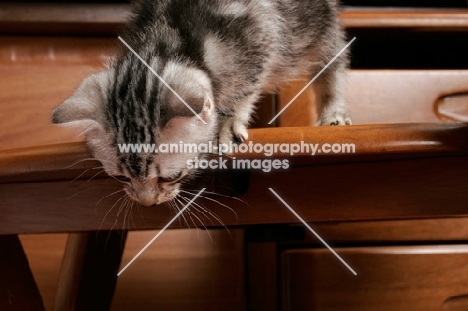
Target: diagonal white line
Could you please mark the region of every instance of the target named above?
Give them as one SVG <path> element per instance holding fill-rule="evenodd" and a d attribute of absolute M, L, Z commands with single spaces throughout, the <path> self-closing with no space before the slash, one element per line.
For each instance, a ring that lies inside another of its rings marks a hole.
<path fill-rule="evenodd" d="M 167 84 L 161 76 L 157 74 L 155 70 L 142 58 L 119 36 L 118 38 L 135 56 L 153 73 L 170 91 L 183 103 L 187 106 L 187 108 L 205 124 L 208 124 L 188 105 L 185 101 L 185 100 L 176 93 L 169 84 Z"/>
<path fill-rule="evenodd" d="M 313 83 L 333 62 L 349 47 L 356 38 L 355 36 L 346 46 L 342 48 L 334 58 L 328 62 L 326 66 L 316 75 L 314 77 L 306 86 L 302 88 L 300 92 L 292 99 L 291 99 L 287 105 L 268 122 L 268 124 L 272 124 L 292 103 Z"/>
<path fill-rule="evenodd" d="M 202 192 L 207 188 L 203 188 L 200 192 L 195 195 L 187 204 L 187 205 L 182 208 L 166 225 L 164 228 L 159 231 L 153 239 L 149 241 L 143 249 L 133 257 L 133 259 L 116 275 L 119 276 L 137 259 L 154 241 L 172 224 L 189 206 L 194 202 L 196 198 L 202 194 Z"/>
<path fill-rule="evenodd" d="M 267 188 L 291 211 L 311 232 L 335 255 L 354 275 L 358 275 L 357 274 L 340 256 L 322 239 L 305 221 L 287 204 L 272 188 Z"/>

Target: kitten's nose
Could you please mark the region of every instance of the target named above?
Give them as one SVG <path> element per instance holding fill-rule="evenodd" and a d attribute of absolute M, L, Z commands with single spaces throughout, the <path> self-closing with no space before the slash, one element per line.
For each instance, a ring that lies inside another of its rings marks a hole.
<path fill-rule="evenodd" d="M 155 204 L 156 204 L 156 196 L 155 191 L 149 190 L 147 191 L 142 191 L 138 193 L 137 194 L 138 201 L 141 205 L 146 206 L 151 206 Z"/>
<path fill-rule="evenodd" d="M 132 184 L 135 193 L 139 203 L 144 206 L 151 206 L 155 204 L 156 204 L 157 192 L 156 194 L 155 186 L 151 183 L 145 182 L 145 183 L 138 181 L 133 181 Z"/>

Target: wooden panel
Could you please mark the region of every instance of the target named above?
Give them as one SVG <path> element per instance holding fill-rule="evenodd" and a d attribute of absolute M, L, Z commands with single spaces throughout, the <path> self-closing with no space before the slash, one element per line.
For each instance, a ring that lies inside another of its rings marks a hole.
<path fill-rule="evenodd" d="M 254 113 L 252 117 L 252 121 L 249 127 L 252 128 L 262 128 L 273 127 L 277 125 L 275 120 L 271 125 L 267 123 L 273 118 L 276 113 L 276 103 L 277 99 L 275 94 L 264 94 L 256 104 L 256 108 Z"/>
<path fill-rule="evenodd" d="M 61 269 L 56 299 L 53 310 L 58 311 L 66 311 L 109 310 L 111 305 L 113 296 L 117 281 L 117 276 L 127 235 L 127 231 L 94 231 L 90 232 L 73 233 L 69 235 Z"/>
<path fill-rule="evenodd" d="M 278 272 L 277 251 L 277 247 L 276 243 L 249 243 L 247 246 L 247 264 L 246 271 L 247 277 L 248 309 L 246 310 L 253 311 L 261 310 L 264 311 L 278 311 Z"/>
<path fill-rule="evenodd" d="M 74 131 L 64 129 L 50 124 L 50 111 L 68 97 L 85 76 L 101 67 L 106 57 L 116 50 L 116 39 L 13 38 L 0 38 L 0 69 L 11 77 L 0 82 L 0 99 L 2 103 L 0 107 L 0 140 L 2 149 L 7 149 L 61 142 L 81 140 Z M 346 95 L 350 111 L 354 124 L 417 122 L 440 122 L 433 106 L 440 97 L 468 91 L 468 71 L 350 71 Z M 314 96 L 313 92 L 309 89 L 290 106 L 278 120 L 280 126 L 307 126 L 316 123 L 312 104 Z M 304 83 L 294 83 L 284 87 L 278 96 L 278 107 L 281 108 L 297 93 Z M 261 120 L 257 120 L 257 126 L 265 123 L 271 108 L 265 110 L 265 106 L 271 106 L 271 97 L 266 97 L 259 112 Z"/>
<path fill-rule="evenodd" d="M 85 76 L 101 67 L 107 56 L 115 50 L 116 44 L 115 39 L 43 38 L 15 38 L 1 37 L 0 42 L 0 71 L 3 77 L 9 77 L 0 81 L 0 149 L 6 149 L 62 142 L 82 140 L 75 131 L 63 129 L 51 124 L 51 113 L 53 108 L 58 105 L 71 94 Z"/>
<path fill-rule="evenodd" d="M 107 4 L 101 3 L 27 3 L 2 3 L 0 6 L 0 33 L 5 34 L 54 34 L 71 35 L 75 34 L 96 36 L 97 35 L 108 35 L 115 34 L 123 26 L 129 15 L 129 4 L 111 3 Z"/>
<path fill-rule="evenodd" d="M 0 309 L 7 311 L 20 311 L 24 310 L 39 311 L 44 311 L 43 302 L 32 274 L 30 270 L 28 261 L 23 250 L 21 243 L 16 235 L 0 235 Z"/>
<path fill-rule="evenodd" d="M 254 143 L 264 146 L 268 144 L 317 144 L 319 148 L 313 156 L 311 149 L 304 149 L 294 153 L 293 159 L 303 159 L 298 162 L 307 165 L 313 165 L 325 162 L 361 162 L 371 159 L 394 159 L 435 156 L 464 155 L 468 154 L 468 143 L 465 138 L 468 134 L 468 126 L 463 124 L 393 124 L 389 125 L 369 125 L 338 127 L 308 127 L 256 129 L 249 130 L 249 140 L 246 144 Z M 88 160 L 91 156 L 84 143 L 70 143 L 0 151 L 0 184 L 14 181 L 57 180 L 68 178 L 75 179 L 83 170 L 101 167 L 98 161 Z M 252 149 L 245 152 L 239 151 L 232 156 L 244 159 L 250 158 L 289 157 L 290 152 L 285 152 L 278 149 L 270 150 L 272 154 L 258 153 Z M 321 152 L 325 143 L 331 144 L 353 144 L 354 148 L 348 149 L 344 145 L 342 152 Z"/>
<path fill-rule="evenodd" d="M 55 299 L 58 286 L 57 282 L 59 278 L 61 264 L 68 235 L 66 234 L 30 234 L 26 235 L 21 235 L 20 239 L 30 264 L 31 269 L 44 303 L 45 310 L 52 311 L 52 307 Z"/>
<path fill-rule="evenodd" d="M 468 309 L 468 295 L 460 295 L 462 296 L 457 296 L 448 298 L 444 303 L 441 309 L 443 311 L 463 311 Z"/>
<path fill-rule="evenodd" d="M 266 173 L 258 170 L 251 172 L 250 187 L 243 197 L 250 208 L 243 202 L 231 198 L 215 197 L 221 202 L 233 208 L 238 216 L 223 206 L 206 199 L 199 199 L 201 203 L 216 213 L 228 225 L 299 222 L 270 192 L 267 187 L 272 187 L 308 221 L 372 220 L 461 216 L 467 215 L 466 205 L 468 194 L 464 186 L 468 181 L 468 166 L 466 134 L 468 126 L 450 125 L 353 126 L 347 127 L 277 128 L 251 130 L 252 141 L 264 143 L 271 142 L 295 142 L 299 140 L 332 143 L 354 138 L 357 150 L 362 150 L 362 154 L 292 157 L 302 159 L 288 170 L 276 170 Z M 4 153 L 1 162 L 0 199 L 3 203 L 0 213 L 4 221 L 0 233 L 48 232 L 120 228 L 124 227 L 122 215 L 116 224 L 119 202 L 120 183 L 112 180 L 87 177 L 70 182 L 72 178 L 80 175 L 90 162 L 79 162 L 80 170 L 62 170 L 79 160 L 88 157 L 81 145 L 75 145 L 76 149 L 69 149 L 71 145 L 65 145 L 63 149 L 55 147 Z M 134 217 L 136 228 L 162 228 L 172 216 L 168 208 L 140 208 L 136 206 L 131 213 L 144 215 L 146 223 L 138 217 Z M 366 189 L 366 195 L 362 195 L 362 189 Z"/>
<path fill-rule="evenodd" d="M 314 126 L 318 120 L 316 106 L 316 95 L 311 86 L 304 90 L 302 94 L 292 102 L 289 106 L 277 119 L 278 126 L 283 127 L 306 126 Z M 282 86 L 277 95 L 277 111 L 281 111 L 304 87 L 308 83 L 307 78 L 303 80 L 297 80 Z"/>
<path fill-rule="evenodd" d="M 77 3 L 71 4 L 20 3 L 1 3 L 0 8 L 0 33 L 7 34 L 33 33 L 46 34 L 105 34 L 110 35 L 115 34 L 128 18 L 130 8 L 129 4 L 122 3 L 104 4 L 89 4 Z M 468 14 L 466 10 L 460 9 L 447 10 L 439 9 L 388 9 L 345 7 L 340 14 L 343 25 L 348 28 L 412 28 L 438 30 L 443 29 L 451 29 L 466 30 L 468 26 Z"/>
<path fill-rule="evenodd" d="M 367 242 L 414 241 L 438 241 L 445 240 L 452 241 L 459 240 L 464 241 L 468 240 L 468 218 L 451 218 L 447 219 L 430 219 L 416 220 L 394 221 L 353 222 L 343 223 L 319 223 L 311 225 L 324 239 L 328 241 L 352 243 Z M 318 243 L 317 238 L 308 232 L 305 242 L 314 243 Z"/>
<path fill-rule="evenodd" d="M 447 70 L 433 71 L 411 71 L 383 70 L 381 71 L 352 71 L 349 75 L 348 87 L 346 91 L 346 99 L 349 104 L 349 109 L 354 124 L 386 123 L 429 122 L 439 122 L 447 120 L 437 114 L 435 107 L 439 98 L 452 94 L 468 92 L 468 71 L 464 70 L 456 71 Z"/>
<path fill-rule="evenodd" d="M 244 265 L 245 255 L 243 239 L 243 230 L 233 229 L 229 232 L 225 229 L 211 231 L 197 230 L 169 230 L 165 232 L 126 270 L 119 277 L 113 305 L 111 310 L 115 311 L 124 310 L 156 310 L 161 311 L 210 310 L 245 311 L 245 296 Z M 121 267 L 125 265 L 158 233 L 150 230 L 149 232 L 130 232 Z"/>
<path fill-rule="evenodd" d="M 52 109 L 57 106 L 71 94 L 85 76 L 102 68 L 106 58 L 116 52 L 118 45 L 116 39 L 71 38 L 21 37 L 2 37 L 0 41 L 0 71 L 10 78 L 0 81 L 0 150 L 62 142 L 79 141 L 84 139 L 75 131 L 63 128 L 51 124 L 51 117 Z M 266 123 L 274 116 L 275 96 L 268 95 L 263 97 L 254 117 L 253 127 L 272 127 Z M 54 14 L 53 10 L 47 14 Z"/>
<path fill-rule="evenodd" d="M 393 311 L 439 311 L 447 298 L 468 294 L 468 245 L 449 245 L 443 246 L 372 247 L 362 248 L 336 248 L 337 253 L 357 272 L 357 276 L 352 275 L 327 249 L 286 250 L 282 256 L 283 282 L 284 295 L 283 310 L 328 310 L 364 311 L 368 310 Z"/>
<path fill-rule="evenodd" d="M 217 306 L 219 310 L 240 311 L 245 309 L 244 276 L 244 257 L 243 230 L 235 229 L 228 231 L 224 229 L 207 231 L 194 229 L 166 230 L 119 278 L 111 311 L 126 311 L 136 309 L 143 311 L 211 310 L 210 307 Z M 45 309 L 51 311 L 56 292 L 59 270 L 67 235 L 61 234 L 36 234 L 20 236 L 41 294 L 44 300 Z M 129 231 L 121 266 L 128 263 L 157 233 L 157 231 Z M 108 232 L 101 231 L 100 238 L 106 239 Z"/>
<path fill-rule="evenodd" d="M 367 8 L 348 8 L 344 9 L 341 15 L 343 25 L 347 28 L 412 28 L 438 30 L 443 29 L 452 29 L 468 30 L 468 11 L 460 9 L 455 10 L 427 9 L 394 9 L 390 8 L 386 9 Z"/>
<path fill-rule="evenodd" d="M 465 121 L 468 116 L 461 113 L 458 119 L 454 118 L 450 120 L 442 114 L 437 112 L 437 105 L 442 99 L 452 95 L 462 94 L 468 92 L 468 70 L 350 70 L 348 75 L 345 93 L 345 98 L 353 124 L 380 124 L 399 123 L 422 122 Z M 313 91 L 310 87 L 280 116 L 278 121 L 280 126 L 309 126 L 315 124 L 316 116 L 313 108 L 315 99 Z M 278 106 L 281 110 L 308 81 L 304 80 L 282 88 L 278 95 Z M 466 102 L 461 100 L 457 103 L 462 106 L 458 110 L 464 111 L 466 107 Z"/>

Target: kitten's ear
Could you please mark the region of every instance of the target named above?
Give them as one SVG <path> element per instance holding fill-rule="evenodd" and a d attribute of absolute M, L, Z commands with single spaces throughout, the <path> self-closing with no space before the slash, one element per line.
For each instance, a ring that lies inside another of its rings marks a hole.
<path fill-rule="evenodd" d="M 180 117 L 184 118 L 186 122 L 191 122 L 191 120 L 203 123 L 199 118 L 203 119 L 207 123 L 213 119 L 214 111 L 214 104 L 213 95 L 211 87 L 211 81 L 207 74 L 203 71 L 190 66 L 175 62 L 170 62 L 165 68 L 162 77 L 173 90 L 169 89 L 165 84 L 160 84 L 159 92 L 160 96 L 159 100 L 161 104 L 161 120 L 163 124 L 168 122 L 174 118 Z"/>
<path fill-rule="evenodd" d="M 90 75 L 86 78 L 76 90 L 72 96 L 67 99 L 60 105 L 53 110 L 52 119 L 53 123 L 79 127 L 87 127 L 100 124 L 103 119 L 103 111 L 102 106 L 107 97 L 106 93 L 109 85 L 109 71 L 102 71 L 102 72 Z"/>
<path fill-rule="evenodd" d="M 166 122 L 170 121 L 173 118 L 180 117 L 189 118 L 202 119 L 206 122 L 208 122 L 213 113 L 214 109 L 213 98 L 210 90 L 192 82 L 193 83 L 182 84 L 176 85 L 172 87 L 176 94 L 174 94 L 169 88 L 165 93 L 165 98 L 162 102 L 161 113 L 161 119 Z"/>

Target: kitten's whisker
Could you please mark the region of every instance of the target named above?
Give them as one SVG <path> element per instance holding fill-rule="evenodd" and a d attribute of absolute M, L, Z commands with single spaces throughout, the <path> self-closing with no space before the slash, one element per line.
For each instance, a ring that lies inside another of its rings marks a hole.
<path fill-rule="evenodd" d="M 175 214 L 177 214 L 176 202 L 175 203 L 172 199 L 171 201 L 166 202 L 170 208 L 173 212 Z M 181 218 L 182 217 L 178 217 L 178 221 L 179 227 L 182 227 Z"/>
<path fill-rule="evenodd" d="M 128 196 L 126 196 L 124 200 L 123 202 L 122 200 L 122 202 L 117 213 L 116 218 L 117 220 L 119 216 L 123 209 L 123 205 L 122 204 L 126 201 Z"/>
<path fill-rule="evenodd" d="M 185 223 L 189 229 L 191 228 L 185 217 L 183 213 L 181 215 L 184 220 Z M 181 209 L 179 209 L 179 208 L 176 204 L 176 207 L 178 211 L 179 213 Z M 184 204 L 178 200 L 177 201 L 182 205 L 180 206 L 184 206 Z"/>
<path fill-rule="evenodd" d="M 82 176 L 91 169 L 87 169 L 84 171 L 79 175 L 75 178 L 68 183 L 72 183 L 78 179 Z"/>
<path fill-rule="evenodd" d="M 108 176 L 117 181 L 123 184 L 127 185 L 131 185 L 131 182 L 127 182 L 117 179 L 115 176 L 109 175 Z"/>
<path fill-rule="evenodd" d="M 201 214 L 204 218 L 210 222 L 212 226 L 216 226 L 215 225 L 213 221 L 212 218 L 208 217 L 210 216 L 206 214 L 205 211 L 204 211 L 197 206 L 196 207 L 194 204 L 193 209 L 196 211 Z"/>
<path fill-rule="evenodd" d="M 120 213 L 122 209 L 122 205 L 125 200 L 126 197 L 124 197 L 124 201 L 121 202 L 116 215 L 114 222 L 111 227 L 110 230 L 112 231 L 115 227 L 117 224 Z"/>
<path fill-rule="evenodd" d="M 117 203 L 125 197 L 126 197 L 126 194 L 125 194 L 121 196 L 112 206 L 106 213 L 104 216 L 98 229 L 99 232 L 104 222 L 108 215 L 111 211 L 116 205 Z"/>
<path fill-rule="evenodd" d="M 131 219 L 133 226 L 134 229 L 137 229 L 136 225 L 134 221 L 133 212 L 134 203 L 136 202 L 132 201 L 134 200 L 130 198 L 129 205 L 130 203 L 130 209 L 132 210 L 130 215 L 131 217 Z"/>
<path fill-rule="evenodd" d="M 207 229 L 207 228 L 204 223 L 202 219 L 195 213 L 189 208 L 187 208 L 188 213 L 194 216 L 198 221 L 203 228 Z M 195 228 L 196 227 L 200 227 L 198 225 L 194 223 Z M 193 220 L 192 221 L 193 223 Z"/>
<path fill-rule="evenodd" d="M 132 217 L 133 211 L 131 202 L 131 198 L 129 198 L 126 203 L 126 211 L 127 225 L 126 230 L 129 230 L 131 227 L 130 221 L 133 216 Z"/>
<path fill-rule="evenodd" d="M 121 242 L 121 246 L 123 246 L 123 236 L 126 229 L 126 220 L 128 209 L 127 211 L 128 196 L 122 201 L 121 208 L 124 213 L 123 223 L 121 229 L 121 238 L 122 236 Z M 117 229 L 118 231 L 118 228 Z"/>
<path fill-rule="evenodd" d="M 83 191 L 79 191 L 70 196 L 65 199 L 68 200 L 81 193 Z"/>
<path fill-rule="evenodd" d="M 143 214 L 141 212 L 141 208 L 142 208 L 140 204 L 137 204 L 137 209 L 141 219 L 142 219 L 145 227 L 146 229 L 148 226 L 145 219 L 144 218 Z M 135 203 L 136 203 L 132 198 L 133 205 Z"/>
<path fill-rule="evenodd" d="M 210 233 L 210 229 L 203 223 L 202 219 L 201 219 L 192 211 L 188 211 L 191 213 L 198 219 L 207 233 L 212 243 L 214 243 L 213 239 Z M 200 213 L 214 226 L 213 220 L 206 216 L 204 212 L 199 210 L 196 206 L 192 205 L 190 208 L 192 209 L 192 208 L 196 211 Z M 193 204 L 193 202 L 191 203 Z"/>
<path fill-rule="evenodd" d="M 92 190 L 94 189 L 101 188 L 101 185 L 97 186 L 95 186 L 87 188 L 84 189 L 76 192 L 72 195 L 71 195 L 64 200 L 68 200 L 81 193 L 88 190 Z"/>
<path fill-rule="evenodd" d="M 202 197 L 202 198 L 216 203 L 226 208 L 232 212 L 236 217 L 236 222 L 238 222 L 238 216 L 234 209 L 216 200 L 209 197 Z"/>
<path fill-rule="evenodd" d="M 86 181 L 87 183 L 100 174 L 104 172 L 104 169 L 103 169 L 97 173 L 91 177 L 91 178 Z"/>
<path fill-rule="evenodd" d="M 193 202 L 191 206 L 191 208 L 195 209 L 198 212 L 202 214 L 204 218 L 206 218 L 214 227 L 214 223 L 212 219 L 206 215 L 206 214 L 203 210 L 199 210 L 197 207 L 198 203 L 194 202 Z M 189 202 L 191 201 L 187 198 L 179 194 L 179 198 L 180 196 L 184 201 Z"/>
<path fill-rule="evenodd" d="M 124 201 L 124 214 L 123 225 L 123 229 L 127 228 L 126 227 L 126 223 L 128 215 L 128 211 L 129 211 L 128 207 L 129 197 L 127 197 Z"/>
<path fill-rule="evenodd" d="M 86 158 L 84 159 L 79 160 L 68 166 L 61 168 L 62 170 L 70 168 L 82 162 L 87 161 L 95 161 L 102 162 L 96 158 Z M 104 159 L 103 161 L 105 161 Z"/>
<path fill-rule="evenodd" d="M 231 237 L 232 239 L 232 236 L 229 230 L 225 224 L 223 222 L 219 216 L 215 213 L 206 208 L 199 204 L 195 202 L 193 202 L 194 206 L 198 206 L 198 207 L 206 212 L 214 218 L 221 226 L 225 228 Z M 186 200 L 189 198 L 185 198 Z"/>
<path fill-rule="evenodd" d="M 188 209 L 186 210 L 196 218 L 198 219 L 198 220 L 201 224 L 205 230 L 209 237 L 213 245 L 214 242 L 208 228 L 205 225 L 201 219 L 194 213 Z M 199 230 L 200 229 L 196 230 L 199 231 Z"/>
<path fill-rule="evenodd" d="M 119 216 L 123 209 L 125 201 L 127 200 L 128 196 L 127 194 L 124 195 L 124 199 L 121 203 L 119 209 L 117 213 L 116 218 L 113 225 L 112 226 L 109 232 L 108 236 L 106 240 L 106 245 L 109 238 L 111 232 L 118 223 L 118 220 Z M 125 222 L 125 219 L 124 220 Z"/>
<path fill-rule="evenodd" d="M 241 202 L 250 207 L 250 206 L 247 201 L 244 200 L 239 197 L 234 196 L 224 195 L 219 193 L 208 191 L 204 191 L 204 193 L 211 194 L 213 195 L 222 197 L 236 200 Z M 186 190 L 191 194 L 195 194 L 189 191 L 195 191 L 197 190 L 188 189 Z M 179 191 L 183 191 L 185 190 L 181 190 Z"/>
<path fill-rule="evenodd" d="M 97 208 L 101 201 L 106 198 L 114 195 L 120 192 L 124 191 L 124 189 L 120 189 L 120 190 L 114 192 L 108 195 L 102 197 L 95 205 L 95 212 Z"/>
<path fill-rule="evenodd" d="M 177 214 L 178 210 L 177 205 L 178 202 L 172 200 L 170 201 L 169 202 L 172 208 L 174 214 Z M 180 217 L 178 217 L 178 221 L 179 227 L 183 228 L 182 222 L 182 218 Z"/>
<path fill-rule="evenodd" d="M 197 225 L 194 221 L 194 219 L 192 217 L 192 213 L 190 213 L 189 208 L 186 209 L 188 216 L 192 222 L 193 225 L 196 230 L 198 226 Z"/>
<path fill-rule="evenodd" d="M 234 209 L 225 204 L 218 201 L 212 198 L 206 196 L 202 196 L 200 195 L 201 198 L 214 202 L 226 208 L 232 212 L 236 217 L 236 221 L 238 222 L 238 216 Z M 194 194 L 187 191 L 179 190 L 182 192 L 187 193 L 193 195 L 195 195 Z"/>

